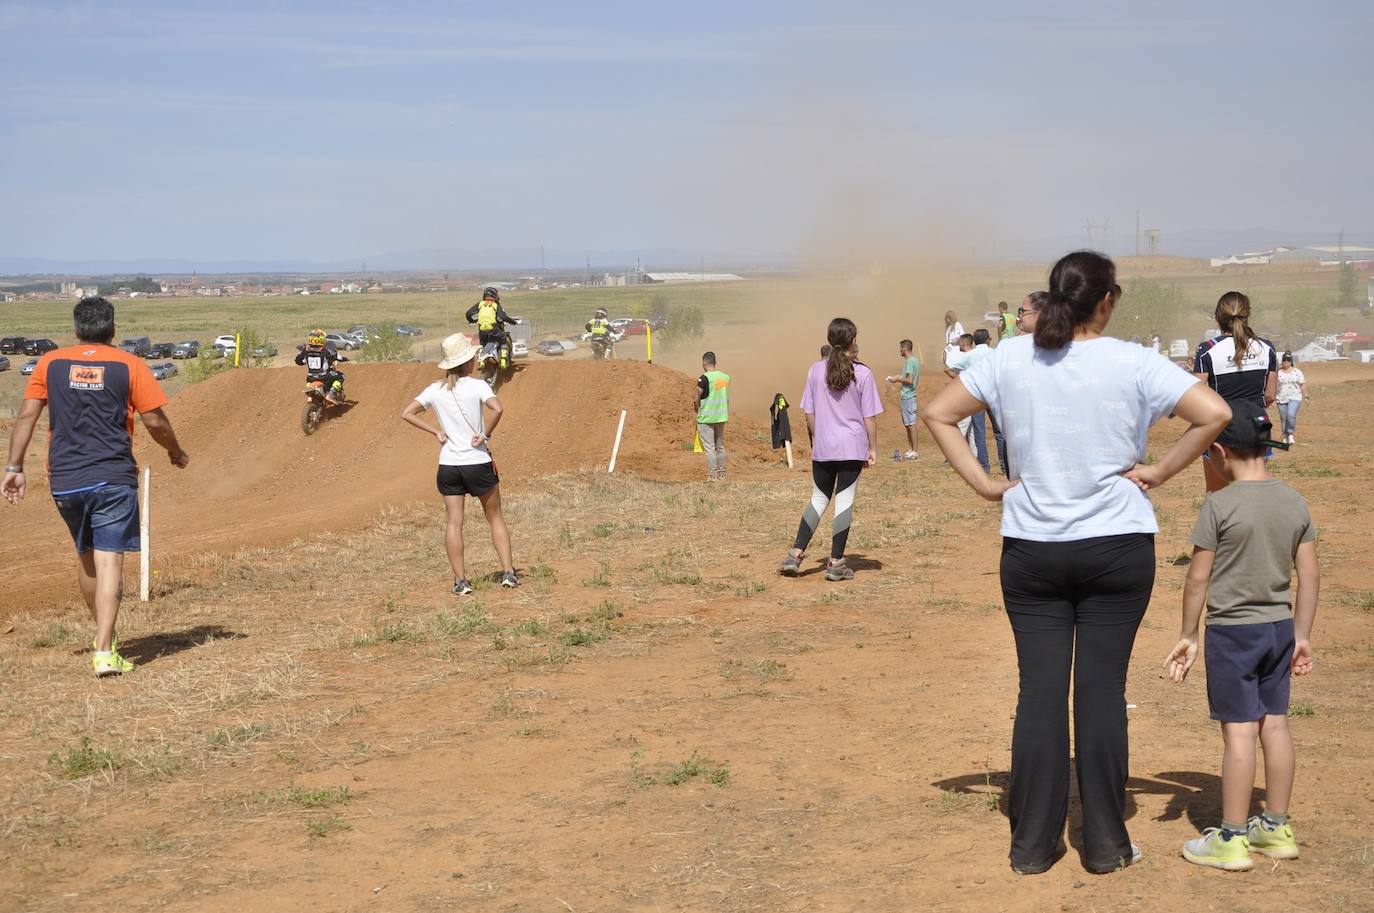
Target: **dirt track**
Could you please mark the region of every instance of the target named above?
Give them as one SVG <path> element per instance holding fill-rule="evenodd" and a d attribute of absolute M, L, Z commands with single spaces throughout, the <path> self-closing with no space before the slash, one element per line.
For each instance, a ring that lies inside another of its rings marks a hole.
<path fill-rule="evenodd" d="M 402 408 L 440 374 L 432 365 L 358 365 L 348 365 L 347 393 L 353 405 L 307 438 L 300 430 L 302 374 L 298 367 L 224 372 L 177 395 L 165 409 L 193 463 L 186 471 L 174 471 L 140 428 L 136 436 L 136 457 L 154 470 L 154 527 L 157 562 L 165 565 L 189 554 L 287 542 L 298 536 L 357 527 L 382 509 L 433 497 L 437 444 L 398 419 Z M 692 378 L 671 370 L 629 361 L 601 363 L 570 361 L 525 365 L 499 393 L 508 411 L 492 441 L 493 454 L 509 487 L 520 487 L 545 474 L 607 467 L 621 408 L 629 411 L 617 469 L 653 478 L 683 480 L 704 474 L 702 458 L 684 450 L 692 436 Z M 48 499 L 45 474 L 34 473 L 25 503 L 0 512 L 0 567 L 24 568 L 6 591 L 4 610 L 35 609 L 66 598 L 71 569 L 69 536 Z M 763 427 L 739 418 L 732 423 L 729 444 L 736 465 L 774 461 Z M 41 445 L 27 463 L 41 467 Z"/>

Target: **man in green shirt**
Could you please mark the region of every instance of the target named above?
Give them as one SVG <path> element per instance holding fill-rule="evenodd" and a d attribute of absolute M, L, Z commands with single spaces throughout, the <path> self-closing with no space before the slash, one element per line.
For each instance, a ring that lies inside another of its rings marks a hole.
<path fill-rule="evenodd" d="M 698 432 L 707 459 L 708 469 L 708 481 L 724 481 L 726 466 L 724 440 L 725 426 L 728 420 L 728 391 L 731 377 L 717 370 L 715 352 L 709 351 L 702 355 L 703 374 L 698 378 L 695 394 L 696 419 Z"/>
<path fill-rule="evenodd" d="M 906 460 L 915 460 L 920 457 L 917 451 L 916 434 L 917 402 L 916 391 L 920 373 L 920 363 L 913 352 L 913 342 L 909 339 L 902 339 L 899 344 L 899 353 L 903 359 L 903 366 L 901 375 L 890 375 L 886 377 L 887 383 L 900 383 L 900 401 L 902 422 L 905 428 L 909 446 L 902 458 Z"/>
<path fill-rule="evenodd" d="M 1018 335 L 1017 316 L 1008 310 L 1008 305 L 1006 301 L 1001 301 L 998 306 L 999 312 L 998 337 L 999 341 Z"/>

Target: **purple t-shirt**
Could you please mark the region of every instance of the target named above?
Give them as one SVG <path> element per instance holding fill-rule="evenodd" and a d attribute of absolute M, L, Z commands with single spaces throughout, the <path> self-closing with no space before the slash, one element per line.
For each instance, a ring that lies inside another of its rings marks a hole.
<path fill-rule="evenodd" d="M 832 391 L 826 384 L 826 360 L 814 362 L 809 370 L 801 402 L 801 411 L 816 418 L 812 455 L 814 461 L 866 460 L 868 455 L 868 439 L 863 419 L 878 415 L 883 411 L 872 373 L 864 364 L 855 363 L 855 379 L 844 391 Z"/>

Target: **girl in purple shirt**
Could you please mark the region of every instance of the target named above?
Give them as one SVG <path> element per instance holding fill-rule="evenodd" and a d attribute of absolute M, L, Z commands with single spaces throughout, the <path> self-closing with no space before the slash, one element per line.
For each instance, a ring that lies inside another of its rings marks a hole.
<path fill-rule="evenodd" d="M 844 552 L 849 532 L 858 478 L 863 468 L 876 463 L 876 416 L 883 411 L 873 376 L 868 367 L 857 361 L 857 328 L 851 320 L 842 317 L 831 320 L 826 334 L 831 350 L 828 357 L 811 365 L 801 402 L 812 444 L 813 495 L 802 517 L 795 543 L 779 567 L 779 574 L 790 577 L 799 576 L 801 559 L 832 497 L 834 506 L 831 556 L 824 572 L 828 581 L 852 580 L 854 572 L 845 562 Z"/>

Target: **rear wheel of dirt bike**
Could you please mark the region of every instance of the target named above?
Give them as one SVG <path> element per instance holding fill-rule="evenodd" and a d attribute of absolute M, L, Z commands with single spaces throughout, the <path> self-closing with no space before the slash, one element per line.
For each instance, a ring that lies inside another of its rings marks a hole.
<path fill-rule="evenodd" d="M 318 426 L 322 415 L 323 407 L 322 403 L 312 400 L 305 405 L 301 420 L 301 427 L 304 434 L 309 435 L 313 434 Z"/>
<path fill-rule="evenodd" d="M 488 365 L 484 365 L 480 373 L 480 378 L 494 389 L 498 385 L 500 373 L 499 368 L 495 363 Z"/>

